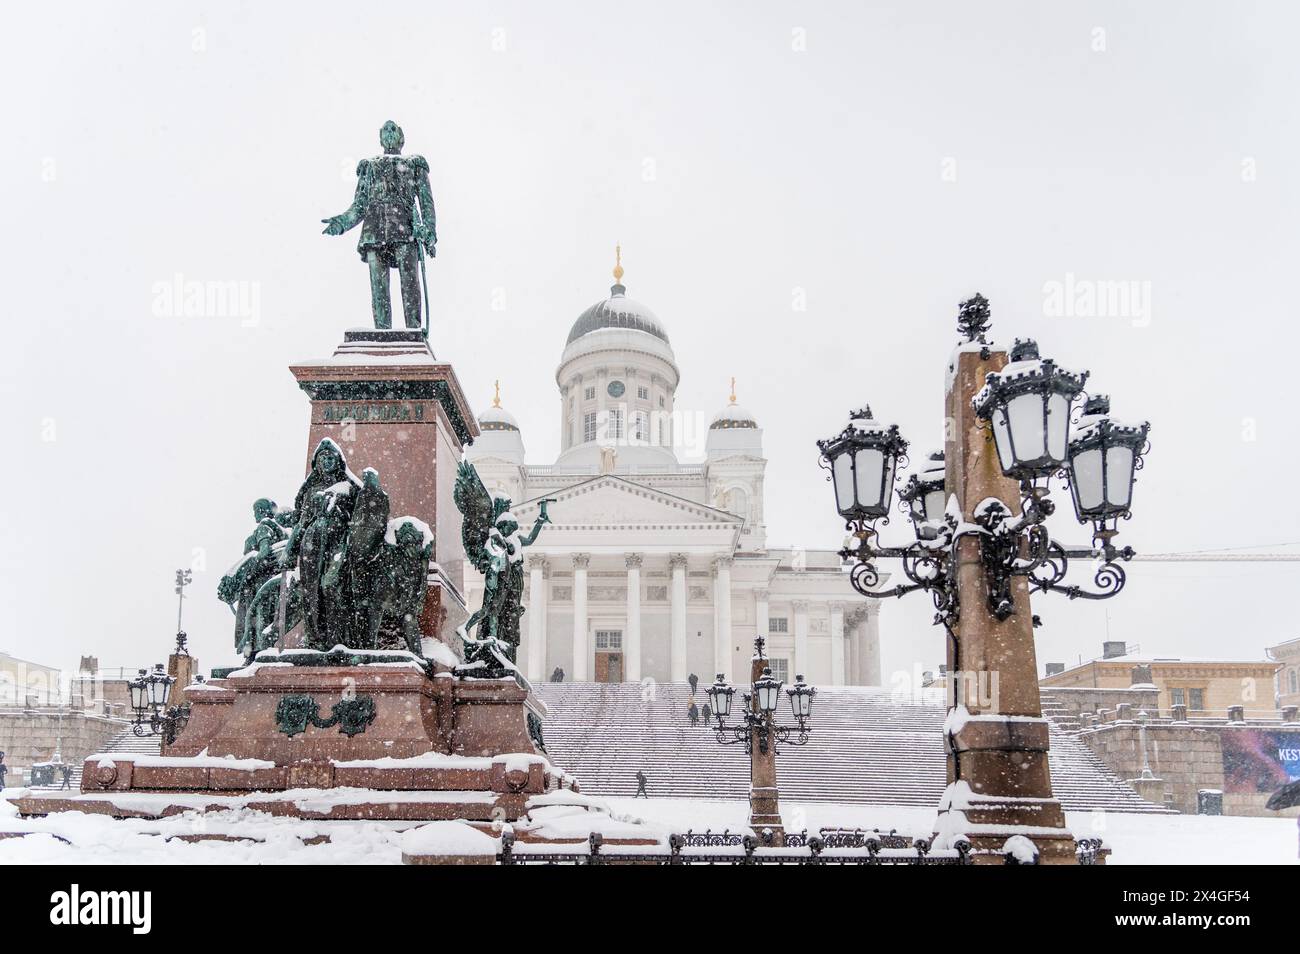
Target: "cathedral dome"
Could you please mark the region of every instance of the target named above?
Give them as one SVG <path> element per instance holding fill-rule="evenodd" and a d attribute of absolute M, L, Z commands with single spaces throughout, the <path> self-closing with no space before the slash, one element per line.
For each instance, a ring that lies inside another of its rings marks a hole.
<path fill-rule="evenodd" d="M 611 288 L 610 297 L 587 308 L 573 324 L 566 342 L 566 347 L 585 335 L 605 329 L 628 329 L 647 333 L 668 344 L 669 340 L 663 325 L 650 309 L 640 303 L 626 297 L 626 289 L 622 282 L 624 270 L 621 264 L 621 245 L 616 250 L 616 265 L 613 271 L 615 283 Z"/>
<path fill-rule="evenodd" d="M 665 343 L 669 341 L 667 334 L 661 322 L 648 307 L 625 296 L 626 289 L 620 282 L 612 286 L 610 297 L 587 308 L 574 323 L 566 341 L 566 345 L 589 333 L 608 328 L 637 330 L 652 335 Z"/>

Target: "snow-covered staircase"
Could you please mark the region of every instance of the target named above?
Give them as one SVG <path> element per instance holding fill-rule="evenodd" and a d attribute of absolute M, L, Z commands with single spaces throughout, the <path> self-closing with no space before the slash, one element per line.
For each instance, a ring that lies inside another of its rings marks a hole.
<path fill-rule="evenodd" d="M 108 754 L 123 753 L 159 755 L 161 747 L 161 736 L 156 735 L 136 736 L 128 726 L 111 738 L 100 751 Z M 72 767 L 70 786 L 73 791 L 80 791 L 83 771 L 83 762 L 76 762 Z M 61 775 L 57 773 L 53 784 L 33 787 L 38 790 L 60 790 L 63 784 Z"/>
<path fill-rule="evenodd" d="M 546 683 L 537 688 L 551 711 L 543 729 L 552 762 L 579 778 L 584 791 L 592 794 L 634 795 L 637 770 L 645 772 L 651 796 L 744 798 L 748 790 L 748 760 L 742 745 L 719 745 L 713 730 L 687 721 L 690 690 L 686 684 L 658 684 L 649 699 L 640 684 Z M 939 696 L 904 702 L 892 700 L 890 689 L 863 687 L 819 687 L 813 708 L 812 733 L 807 746 L 780 746 L 778 761 L 779 782 L 783 799 L 935 807 L 946 784 L 942 729 L 945 711 Z M 1139 797 L 1133 789 L 1113 775 L 1081 740 L 1051 721 L 1049 758 L 1055 792 L 1066 809 L 1161 813 L 1164 809 Z M 702 685 L 695 701 L 701 705 L 708 700 Z M 789 721 L 788 709 L 779 720 Z"/>

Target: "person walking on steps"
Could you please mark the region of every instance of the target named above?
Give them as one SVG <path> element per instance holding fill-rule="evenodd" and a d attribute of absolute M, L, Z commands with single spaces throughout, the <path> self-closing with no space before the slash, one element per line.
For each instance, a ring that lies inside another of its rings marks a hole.
<path fill-rule="evenodd" d="M 639 770 L 636 772 L 637 787 L 636 798 L 644 797 L 648 799 L 648 795 L 646 787 L 647 778 L 643 771 Z"/>

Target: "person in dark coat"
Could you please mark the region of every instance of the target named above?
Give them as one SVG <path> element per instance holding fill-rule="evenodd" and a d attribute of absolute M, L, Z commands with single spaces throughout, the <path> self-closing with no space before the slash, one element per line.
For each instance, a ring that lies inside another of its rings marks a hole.
<path fill-rule="evenodd" d="M 7 766 L 4 761 L 5 755 L 4 751 L 0 751 L 0 789 L 5 788 L 5 780 L 8 770 Z"/>
<path fill-rule="evenodd" d="M 636 797 L 648 797 L 646 786 L 647 782 L 647 778 L 643 771 L 639 770 L 636 772 L 637 788 Z"/>
<path fill-rule="evenodd" d="M 701 714 L 702 720 L 706 727 L 710 724 L 712 717 L 712 713 L 710 705 L 706 702 L 702 707 Z"/>
<path fill-rule="evenodd" d="M 62 781 L 61 790 L 66 789 L 70 789 L 70 782 L 72 771 L 71 765 L 65 764 L 61 766 Z"/>
<path fill-rule="evenodd" d="M 692 695 L 696 693 L 698 685 L 698 676 L 692 672 L 688 677 L 688 681 Z"/>
<path fill-rule="evenodd" d="M 699 725 L 699 712 L 696 704 L 692 701 L 688 708 L 688 718 L 693 727 Z"/>

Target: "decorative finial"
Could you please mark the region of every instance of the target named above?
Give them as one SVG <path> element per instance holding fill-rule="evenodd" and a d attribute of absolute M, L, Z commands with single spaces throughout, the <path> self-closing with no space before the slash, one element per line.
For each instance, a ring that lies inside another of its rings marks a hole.
<path fill-rule="evenodd" d="M 730 380 L 731 389 L 730 398 L 730 404 L 735 406 L 737 399 L 735 391 L 735 386 L 736 380 L 734 376 Z"/>
<path fill-rule="evenodd" d="M 616 244 L 616 265 L 613 271 L 613 276 L 616 282 L 621 284 L 624 273 L 624 270 L 621 264 L 621 244 Z"/>
<path fill-rule="evenodd" d="M 986 335 L 990 325 L 990 309 L 988 300 L 981 294 L 977 293 L 973 297 L 959 304 L 958 330 L 965 338 L 968 343 L 987 344 Z"/>
<path fill-rule="evenodd" d="M 494 382 L 494 391 L 493 408 L 500 408 L 500 384 L 499 379 Z"/>

